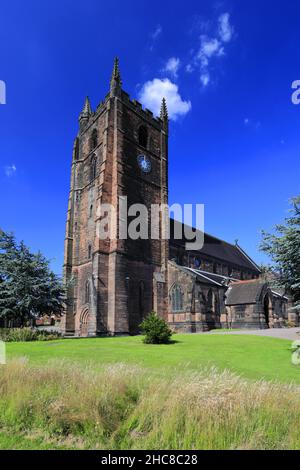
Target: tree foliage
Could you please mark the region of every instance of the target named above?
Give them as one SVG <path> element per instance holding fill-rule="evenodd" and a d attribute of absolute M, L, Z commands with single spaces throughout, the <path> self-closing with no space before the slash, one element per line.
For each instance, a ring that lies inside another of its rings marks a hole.
<path fill-rule="evenodd" d="M 63 313 L 65 296 L 62 282 L 50 269 L 48 260 L 39 252 L 35 254 L 30 252 L 29 248 L 22 242 L 18 244 L 13 234 L 6 233 L 0 229 L 0 318 L 4 318 L 16 322 L 21 325 L 25 325 L 28 321 L 46 314 L 54 314 L 59 315 Z"/>
<path fill-rule="evenodd" d="M 297 307 L 300 307 L 300 196 L 291 200 L 291 204 L 290 215 L 286 218 L 284 223 L 275 227 L 275 233 L 271 234 L 263 231 L 263 238 L 260 249 L 268 254 L 272 261 L 274 270 L 278 275 L 278 284 L 285 288 L 286 292 L 290 292 L 292 295 Z"/>

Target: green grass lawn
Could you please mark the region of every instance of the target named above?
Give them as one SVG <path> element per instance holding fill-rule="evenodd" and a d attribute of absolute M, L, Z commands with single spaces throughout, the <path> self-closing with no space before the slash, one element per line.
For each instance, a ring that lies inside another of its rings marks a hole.
<path fill-rule="evenodd" d="M 257 380 L 258 379 L 275 380 L 283 383 L 292 382 L 300 384 L 300 369 L 291 364 L 290 341 L 263 337 L 224 335 L 175 335 L 175 344 L 155 346 L 142 344 L 142 337 L 126 337 L 60 340 L 53 342 L 11 343 L 7 344 L 8 359 L 19 357 L 27 357 L 32 364 L 43 364 L 52 359 L 62 359 L 69 360 L 83 364 L 89 363 L 98 368 L 104 365 L 117 363 L 136 364 L 156 374 L 163 375 L 183 372 L 197 370 L 204 367 L 216 367 L 221 370 L 228 369 L 243 377 Z"/>

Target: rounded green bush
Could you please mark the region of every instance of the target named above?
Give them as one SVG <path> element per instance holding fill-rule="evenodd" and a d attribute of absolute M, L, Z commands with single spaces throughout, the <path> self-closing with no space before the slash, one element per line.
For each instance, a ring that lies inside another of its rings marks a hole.
<path fill-rule="evenodd" d="M 157 315 L 156 312 L 151 312 L 144 320 L 140 326 L 142 332 L 145 336 L 144 343 L 149 344 L 168 344 L 173 334 L 165 320 Z"/>

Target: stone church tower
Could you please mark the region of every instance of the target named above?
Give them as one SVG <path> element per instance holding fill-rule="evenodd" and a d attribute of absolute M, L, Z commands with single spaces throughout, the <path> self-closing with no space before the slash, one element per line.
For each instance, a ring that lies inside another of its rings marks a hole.
<path fill-rule="evenodd" d="M 145 110 L 123 90 L 118 61 L 115 58 L 109 93 L 93 113 L 87 97 L 79 119 L 79 131 L 74 143 L 72 163 L 71 182 L 66 227 L 64 273 L 68 288 L 68 300 L 66 318 L 66 332 L 71 335 L 92 336 L 99 334 L 120 334 L 137 333 L 142 319 L 153 309 L 166 318 L 168 306 L 167 269 L 169 249 L 168 242 L 158 237 L 154 240 L 148 239 L 129 240 L 119 237 L 119 223 L 117 222 L 117 237 L 113 239 L 99 239 L 97 227 L 103 216 L 101 208 L 104 204 L 111 204 L 115 209 L 119 208 L 120 197 L 127 197 L 128 208 L 132 205 L 138 203 L 144 204 L 148 209 L 154 204 L 168 204 L 168 115 L 165 101 L 163 100 L 160 117 L 156 118 L 149 110 Z"/>

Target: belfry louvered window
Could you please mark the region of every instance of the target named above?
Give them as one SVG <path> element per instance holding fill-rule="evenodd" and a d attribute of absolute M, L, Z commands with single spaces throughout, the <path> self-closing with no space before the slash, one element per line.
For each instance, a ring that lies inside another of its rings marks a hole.
<path fill-rule="evenodd" d="M 145 148 L 147 148 L 148 136 L 147 128 L 144 126 L 140 126 L 138 133 L 138 135 L 139 145 L 140 145 Z"/>
<path fill-rule="evenodd" d="M 183 293 L 179 285 L 176 285 L 172 287 L 171 295 L 172 311 L 175 312 L 182 312 L 183 310 Z"/>

